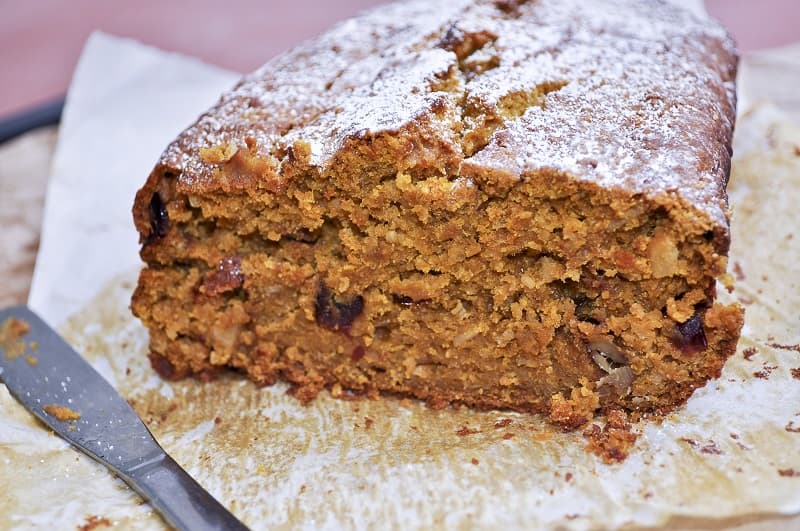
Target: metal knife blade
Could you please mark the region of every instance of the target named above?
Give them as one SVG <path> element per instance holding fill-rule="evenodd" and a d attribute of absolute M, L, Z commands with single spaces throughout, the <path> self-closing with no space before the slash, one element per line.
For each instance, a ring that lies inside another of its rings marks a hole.
<path fill-rule="evenodd" d="M 243 530 L 248 529 L 185 472 L 160 446 L 127 401 L 53 330 L 27 307 L 21 306 L 0 310 L 0 329 L 5 322 L 5 338 L 0 337 L 0 379 L 20 403 L 55 432 L 85 453 L 110 469 L 148 501 L 171 526 L 180 529 L 203 530 L 220 529 Z M 15 337 L 9 326 L 15 320 L 29 330 L 18 330 L 19 338 Z M 31 342 L 38 344 L 35 349 L 31 349 Z"/>

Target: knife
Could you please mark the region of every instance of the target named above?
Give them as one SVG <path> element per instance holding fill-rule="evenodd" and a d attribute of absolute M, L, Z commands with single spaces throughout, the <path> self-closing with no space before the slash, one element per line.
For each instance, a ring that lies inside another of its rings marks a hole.
<path fill-rule="evenodd" d="M 151 504 L 169 525 L 180 530 L 247 530 L 245 526 L 207 492 L 164 451 L 126 400 L 52 329 L 28 308 L 22 306 L 0 310 L 0 379 L 20 403 L 55 432 L 86 454 L 107 467 Z"/>

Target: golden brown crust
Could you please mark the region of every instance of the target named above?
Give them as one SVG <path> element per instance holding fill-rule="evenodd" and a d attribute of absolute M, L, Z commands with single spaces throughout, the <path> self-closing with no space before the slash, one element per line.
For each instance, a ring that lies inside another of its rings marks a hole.
<path fill-rule="evenodd" d="M 438 5 L 413 0 L 376 9 L 277 59 L 245 79 L 168 148 L 136 198 L 134 216 L 146 262 L 132 306 L 151 332 L 151 360 L 163 376 L 205 375 L 230 366 L 267 385 L 282 377 L 296 385 L 296 395 L 308 400 L 326 386 L 358 393 L 394 392 L 419 397 L 438 407 L 453 402 L 549 413 L 554 421 L 576 428 L 601 409 L 668 411 L 719 371 L 736 346 L 742 310 L 714 304 L 714 280 L 724 273 L 729 240 L 726 193 L 734 112 L 735 53 L 727 36 L 717 26 L 657 1 L 592 2 L 484 2 L 449 0 Z"/>

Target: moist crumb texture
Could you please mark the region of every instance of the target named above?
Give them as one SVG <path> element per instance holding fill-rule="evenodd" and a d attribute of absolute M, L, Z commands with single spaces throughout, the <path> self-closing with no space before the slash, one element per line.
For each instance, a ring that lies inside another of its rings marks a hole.
<path fill-rule="evenodd" d="M 374 9 L 275 59 L 247 77 L 168 147 L 135 200 L 134 215 L 146 264 L 133 297 L 133 311 L 150 330 L 150 361 L 162 377 L 211 379 L 222 369 L 236 369 L 263 386 L 286 379 L 299 399 L 310 400 L 324 387 L 342 398 L 388 392 L 424 399 L 434 408 L 455 404 L 544 413 L 568 430 L 582 426 L 599 411 L 665 412 L 684 402 L 695 389 L 716 376 L 737 345 L 743 310 L 714 302 L 716 279 L 725 273 L 729 238 L 727 195 L 737 59 L 731 40 L 718 25 L 658 1 L 482 1 L 402 2 Z"/>

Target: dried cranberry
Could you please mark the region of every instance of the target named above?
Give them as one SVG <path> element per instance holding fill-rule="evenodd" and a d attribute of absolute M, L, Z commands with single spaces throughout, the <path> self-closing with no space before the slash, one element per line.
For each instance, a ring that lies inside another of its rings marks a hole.
<path fill-rule="evenodd" d="M 360 360 L 364 357 L 366 353 L 365 348 L 363 345 L 357 345 L 353 350 L 351 354 L 351 360 L 355 362 L 359 361 Z"/>
<path fill-rule="evenodd" d="M 337 330 L 348 331 L 354 320 L 363 312 L 363 297 L 356 296 L 347 301 L 337 300 L 332 291 L 324 282 L 320 282 L 315 303 L 315 317 L 316 321 L 319 325 L 332 330 Z"/>
<path fill-rule="evenodd" d="M 166 207 L 161 198 L 159 193 L 155 192 L 152 197 L 149 205 L 151 236 L 151 238 L 161 238 L 166 235 L 168 228 L 168 213 Z"/>
<path fill-rule="evenodd" d="M 697 313 L 685 322 L 677 326 L 677 335 L 675 338 L 675 342 L 680 349 L 687 353 L 694 353 L 702 351 L 706 349 L 708 345 L 703 326 L 702 314 Z"/>

